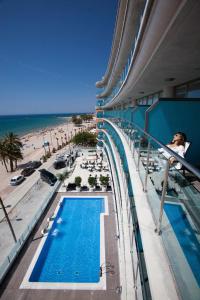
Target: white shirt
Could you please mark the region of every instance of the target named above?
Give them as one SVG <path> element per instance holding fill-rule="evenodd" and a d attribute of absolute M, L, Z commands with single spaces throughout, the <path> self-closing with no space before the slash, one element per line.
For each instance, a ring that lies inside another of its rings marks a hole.
<path fill-rule="evenodd" d="M 185 147 L 182 145 L 177 146 L 167 145 L 168 149 L 169 148 L 179 155 L 184 158 L 185 152 Z M 164 157 L 168 159 L 171 157 L 174 157 L 162 148 L 159 148 L 158 151 L 163 154 Z M 176 169 L 180 169 L 182 168 L 182 164 L 178 162 L 175 166 Z"/>

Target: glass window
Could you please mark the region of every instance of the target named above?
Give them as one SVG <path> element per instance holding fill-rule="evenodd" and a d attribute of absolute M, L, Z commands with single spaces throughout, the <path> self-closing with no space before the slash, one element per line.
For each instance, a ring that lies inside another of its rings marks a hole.
<path fill-rule="evenodd" d="M 187 97 L 190 98 L 200 98 L 200 80 L 193 82 L 188 85 L 188 90 Z"/>
<path fill-rule="evenodd" d="M 175 93 L 177 98 L 186 98 L 187 96 L 187 85 L 181 85 L 183 86 L 176 87 Z"/>

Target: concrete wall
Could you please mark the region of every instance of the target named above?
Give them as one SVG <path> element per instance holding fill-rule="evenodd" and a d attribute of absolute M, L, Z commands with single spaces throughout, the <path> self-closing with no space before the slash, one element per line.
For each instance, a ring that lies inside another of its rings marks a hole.
<path fill-rule="evenodd" d="M 148 107 L 149 109 L 149 106 L 145 105 L 141 105 L 143 106 L 139 106 L 133 111 L 132 115 L 132 119 L 131 121 L 133 122 L 143 129 L 145 128 L 145 113 Z"/>

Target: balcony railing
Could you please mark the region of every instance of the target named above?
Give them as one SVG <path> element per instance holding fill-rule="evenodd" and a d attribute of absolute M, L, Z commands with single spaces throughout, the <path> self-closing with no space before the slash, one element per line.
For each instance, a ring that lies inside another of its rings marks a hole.
<path fill-rule="evenodd" d="M 161 238 L 173 273 L 182 299 L 199 299 L 200 275 L 199 271 L 200 267 L 200 192 L 195 187 L 195 183 L 200 182 L 200 174 L 199 170 L 190 164 L 176 153 L 150 135 L 135 124 L 126 120 L 117 118 L 109 118 L 116 125 L 126 139 L 130 147 L 135 164 L 143 185 L 143 189 L 147 196 L 154 220 L 155 224 L 155 233 L 159 234 Z M 170 163 L 169 157 L 175 158 L 174 164 Z M 176 164 L 179 163 L 179 168 Z M 105 121 L 105 127 L 107 122 Z"/>

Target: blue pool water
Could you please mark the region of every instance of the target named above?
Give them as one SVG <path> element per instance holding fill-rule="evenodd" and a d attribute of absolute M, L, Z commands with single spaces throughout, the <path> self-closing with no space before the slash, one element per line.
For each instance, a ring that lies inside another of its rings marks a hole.
<path fill-rule="evenodd" d="M 99 282 L 100 258 L 100 214 L 104 212 L 104 198 L 79 198 L 64 198 L 44 245 L 29 279 L 30 282 L 65 282 L 88 283 Z"/>
<path fill-rule="evenodd" d="M 194 275 L 199 286 L 200 286 L 200 245 L 194 232 L 181 205 L 177 205 L 168 203 L 165 203 L 164 208 L 166 214 L 172 226 L 177 238 L 180 245 Z"/>

